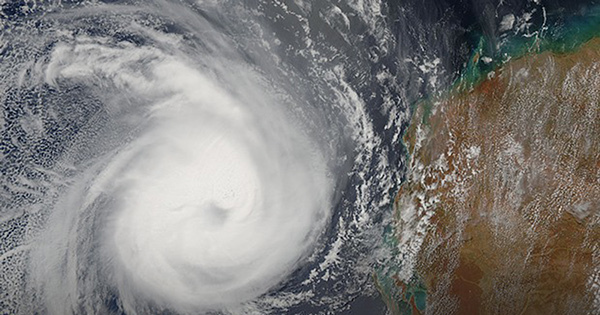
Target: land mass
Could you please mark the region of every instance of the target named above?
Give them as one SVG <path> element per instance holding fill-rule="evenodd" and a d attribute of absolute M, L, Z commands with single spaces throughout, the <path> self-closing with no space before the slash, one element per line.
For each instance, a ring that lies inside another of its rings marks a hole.
<path fill-rule="evenodd" d="M 411 123 L 404 137 L 404 142 L 408 150 L 407 177 L 396 198 L 396 235 L 403 262 L 394 280 L 402 298 L 407 297 L 404 292 L 417 278 L 427 292 L 427 314 L 594 314 L 600 311 L 600 39 L 592 39 L 574 52 L 559 54 L 547 51 L 510 61 L 488 75 L 484 81 L 470 89 L 457 89 L 445 99 L 424 101 L 415 107 Z M 412 306 L 414 312 L 423 311 Z"/>

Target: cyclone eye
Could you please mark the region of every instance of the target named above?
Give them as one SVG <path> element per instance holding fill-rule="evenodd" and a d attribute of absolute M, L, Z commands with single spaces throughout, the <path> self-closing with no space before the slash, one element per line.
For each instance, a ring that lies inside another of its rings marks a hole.
<path fill-rule="evenodd" d="M 0 58 L 0 113 L 0 173 L 0 262 L 0 292 L 0 313 L 81 314 L 265 314 L 342 312 L 359 297 L 378 294 L 369 280 L 382 233 L 380 222 L 391 215 L 388 196 L 399 161 L 389 160 L 366 105 L 366 96 L 350 79 L 365 56 L 327 46 L 323 33 L 310 30 L 307 3 L 290 5 L 286 25 L 271 25 L 281 14 L 278 1 L 122 1 L 27 1 L 1 6 L 0 20 Z M 351 31 L 352 25 L 343 12 L 327 6 L 328 13 L 314 15 L 334 19 L 341 30 Z"/>

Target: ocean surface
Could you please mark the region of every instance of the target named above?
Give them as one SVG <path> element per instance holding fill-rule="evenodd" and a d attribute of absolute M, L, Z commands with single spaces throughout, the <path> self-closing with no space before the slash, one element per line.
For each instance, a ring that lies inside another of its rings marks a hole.
<path fill-rule="evenodd" d="M 473 80 L 511 58 L 540 49 L 573 49 L 597 33 L 597 1 L 385 1 L 363 0 L 335 1 L 213 1 L 0 1 L 0 262 L 0 312 L 4 314 L 180 314 L 385 314 L 387 310 L 373 278 L 392 274 L 410 256 L 398 251 L 390 235 L 394 220 L 393 201 L 404 176 L 406 152 L 401 139 L 416 100 L 443 94 L 460 79 Z M 474 66 L 471 60 L 476 51 L 483 58 Z M 464 77 L 472 67 L 477 75 Z"/>

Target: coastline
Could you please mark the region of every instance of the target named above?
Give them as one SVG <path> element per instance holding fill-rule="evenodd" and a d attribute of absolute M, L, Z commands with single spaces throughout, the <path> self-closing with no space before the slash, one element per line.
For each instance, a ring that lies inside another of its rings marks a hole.
<path fill-rule="evenodd" d="M 540 148 L 535 152 L 544 155 L 542 159 L 532 159 L 532 143 L 538 140 L 524 141 L 517 130 L 534 122 L 535 118 L 510 126 L 510 120 L 526 114 L 523 108 L 515 109 L 513 103 L 522 106 L 528 102 L 521 86 L 548 81 L 541 69 L 555 68 L 555 87 L 545 86 L 548 90 L 556 90 L 569 74 L 576 77 L 578 65 L 596 66 L 600 58 L 600 39 L 594 38 L 565 50 L 565 44 L 538 46 L 538 50 L 511 59 L 489 72 L 479 71 L 476 76 L 463 75 L 448 92 L 434 100 L 425 100 L 415 105 L 412 120 L 403 138 L 408 154 L 407 181 L 402 184 L 395 203 L 397 244 L 400 254 L 417 260 L 414 274 L 401 279 L 388 270 L 389 279 L 381 275 L 376 278 L 390 310 L 397 314 L 420 313 L 426 308 L 453 309 L 462 314 L 491 311 L 497 284 L 504 282 L 489 275 L 500 270 L 504 280 L 511 278 L 511 267 L 493 263 L 495 253 L 511 254 L 505 250 L 525 252 L 528 260 L 543 265 L 546 259 L 556 263 L 545 264 L 556 269 L 556 265 L 565 260 L 580 268 L 578 273 L 589 275 L 598 264 L 593 256 L 595 250 L 586 245 L 590 240 L 600 240 L 600 236 L 587 231 L 590 225 L 582 225 L 582 219 L 592 216 L 591 225 L 598 225 L 596 214 L 576 214 L 576 208 L 585 208 L 588 201 L 572 200 L 572 209 L 557 212 L 539 210 L 537 216 L 560 216 L 547 226 L 535 225 L 525 209 L 536 203 L 541 210 L 544 204 L 534 194 L 553 195 L 534 186 L 529 197 L 517 206 L 511 205 L 506 198 L 494 198 L 495 177 L 502 177 L 495 162 L 502 160 L 519 175 L 520 181 L 538 181 L 537 185 L 550 185 L 558 181 L 551 174 L 531 175 L 538 168 L 551 168 L 552 149 Z M 557 311 L 557 300 L 568 306 L 569 299 L 556 299 L 577 288 L 589 288 L 590 278 L 564 279 L 568 285 L 562 284 L 565 292 L 553 294 L 556 286 L 546 278 L 560 278 L 560 274 L 543 267 L 534 274 L 523 273 L 522 278 L 534 284 L 519 300 L 517 292 L 512 292 L 513 306 L 494 306 L 519 312 L 530 311 Z M 514 231 L 522 242 L 503 239 L 501 231 L 511 230 L 510 226 L 501 227 L 489 218 L 497 217 L 497 201 L 513 215 Z M 537 138 L 548 139 L 566 131 L 552 130 L 560 122 L 550 113 L 537 131 L 548 129 L 546 134 L 537 133 Z M 576 297 L 581 310 L 593 310 L 595 293 L 577 292 Z M 512 137 L 515 150 L 523 156 L 497 154 L 508 136 Z M 579 170 L 586 164 L 588 174 L 600 166 L 593 156 L 575 161 Z M 560 250 L 576 233 L 578 245 L 585 246 L 578 254 L 568 250 Z M 560 110 L 559 105 L 576 96 L 553 93 L 555 101 L 550 112 Z M 550 245 L 537 242 L 535 233 L 521 232 L 536 226 L 536 233 L 558 240 Z M 417 299 L 438 300 L 450 295 L 454 300 L 433 306 L 416 303 Z M 543 111 L 547 102 L 541 92 L 531 102 L 537 104 L 535 111 Z M 472 187 L 462 192 L 468 202 L 455 199 L 456 188 L 462 185 Z M 563 174 L 563 178 L 579 179 L 589 177 L 581 172 L 575 175 Z M 600 181 L 595 186 L 592 175 L 592 186 L 589 197 L 600 191 Z M 597 122 L 590 130 L 592 138 L 600 132 Z M 581 108 L 598 113 L 597 104 L 588 109 L 582 102 Z M 448 177 L 461 179 L 448 188 Z M 598 208 L 598 201 L 593 199 L 587 208 Z M 574 120 L 568 128 L 583 128 Z M 475 51 L 472 61 L 475 65 L 480 58 Z M 540 75 L 529 77 L 530 70 L 538 71 Z M 568 164 L 568 160 L 558 158 L 557 163 Z M 462 149 L 463 157 L 452 158 L 452 150 L 457 157 Z M 516 195 L 514 191 L 505 188 L 504 193 Z M 548 256 L 547 248 L 559 253 Z M 550 301 L 540 290 L 550 292 Z M 399 266 L 400 274 L 406 271 L 406 266 Z M 509 97 L 516 92 L 523 99 Z M 473 129 L 479 130 L 479 135 L 471 135 Z M 553 309 L 544 309 L 542 305 L 552 305 Z M 566 143 L 575 139 L 566 135 Z M 488 141 L 494 148 L 484 148 Z M 577 195 L 577 187 L 572 187 L 572 193 Z M 496 133 L 499 139 L 489 141 Z M 405 229 L 416 233 L 407 235 Z M 508 182 L 515 174 L 505 178 Z M 597 136 L 591 141 L 600 141 Z M 585 80 L 596 80 L 587 76 Z"/>

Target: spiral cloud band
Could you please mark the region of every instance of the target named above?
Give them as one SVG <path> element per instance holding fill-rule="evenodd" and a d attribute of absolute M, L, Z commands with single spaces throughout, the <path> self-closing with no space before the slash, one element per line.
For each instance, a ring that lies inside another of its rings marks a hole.
<path fill-rule="evenodd" d="M 249 68 L 237 67 L 238 81 L 228 85 L 228 89 L 221 87 L 215 74 L 203 74 L 202 70 L 162 52 L 151 49 L 119 45 L 112 46 L 91 39 L 77 38 L 74 43 L 57 45 L 45 72 L 45 80 L 51 85 L 66 79 L 96 84 L 95 79 L 117 92 L 148 103 L 134 104 L 145 118 L 135 122 L 135 136 L 115 153 L 102 160 L 91 180 L 82 180 L 88 186 L 80 199 L 81 189 L 73 191 L 72 198 L 60 205 L 68 209 L 58 215 L 62 219 L 82 210 L 102 216 L 99 258 L 109 266 L 108 271 L 122 297 L 131 295 L 131 300 L 122 302 L 134 309 L 137 300 L 150 300 L 159 305 L 175 306 L 180 311 L 221 308 L 240 303 L 264 293 L 289 273 L 313 245 L 329 216 L 332 185 L 324 157 L 272 96 L 262 92 L 260 84 L 242 78 L 253 74 Z M 65 233 L 64 223 L 54 227 L 51 233 Z M 51 240 L 68 238 L 54 235 Z"/>
<path fill-rule="evenodd" d="M 392 34 L 374 29 L 375 16 L 359 6 L 314 5 L 305 0 L 290 6 L 277 1 L 122 1 L 27 2 L 22 6 L 1 6 L 0 24 L 12 31 L 0 35 L 0 78 L 2 149 L 0 208 L 0 314 L 327 314 L 359 310 L 366 304 L 382 307 L 372 274 L 392 256 L 384 245 L 395 185 L 402 174 L 402 155 L 393 149 L 409 114 L 396 106 L 399 85 L 389 85 L 395 75 L 389 65 L 377 62 L 377 55 L 393 51 Z M 349 20 L 361 34 L 340 37 Z"/>

